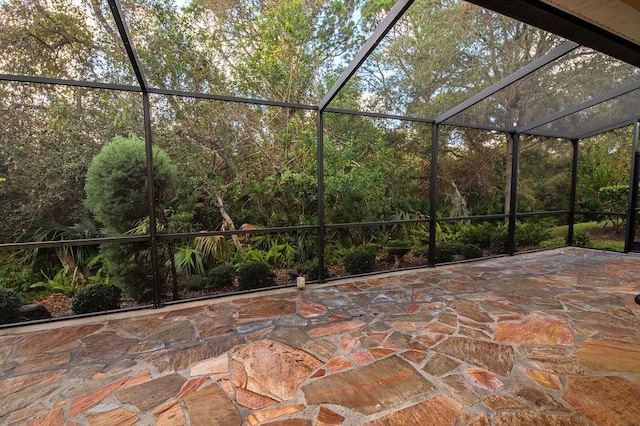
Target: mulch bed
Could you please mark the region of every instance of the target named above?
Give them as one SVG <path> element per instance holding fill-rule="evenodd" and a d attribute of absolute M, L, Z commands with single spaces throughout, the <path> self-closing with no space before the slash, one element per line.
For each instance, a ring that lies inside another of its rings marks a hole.
<path fill-rule="evenodd" d="M 42 305 L 46 307 L 50 314 L 54 317 L 58 317 L 71 315 L 71 304 L 72 298 L 61 293 L 53 293 L 49 295 L 35 300 L 34 299 L 33 303 Z"/>

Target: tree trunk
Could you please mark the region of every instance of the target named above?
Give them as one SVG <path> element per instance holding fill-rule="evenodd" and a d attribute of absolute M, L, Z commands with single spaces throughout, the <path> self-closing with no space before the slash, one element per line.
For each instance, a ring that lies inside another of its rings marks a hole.
<path fill-rule="evenodd" d="M 218 207 L 221 214 L 223 218 L 223 222 L 222 229 L 223 231 L 227 229 L 227 224 L 230 230 L 235 230 L 235 226 L 231 218 L 226 211 L 223 200 L 219 192 L 214 190 L 215 195 L 217 202 Z M 244 251 L 242 246 L 237 235 L 233 234 L 231 237 L 237 250 Z"/>
<path fill-rule="evenodd" d="M 179 300 L 179 295 L 178 283 L 177 270 L 175 260 L 175 244 L 174 240 L 168 240 L 169 257 L 170 261 L 171 268 L 172 282 L 172 300 Z M 163 226 L 168 230 L 169 226 L 168 217 L 167 219 L 166 213 L 163 208 L 159 208 L 159 218 Z"/>

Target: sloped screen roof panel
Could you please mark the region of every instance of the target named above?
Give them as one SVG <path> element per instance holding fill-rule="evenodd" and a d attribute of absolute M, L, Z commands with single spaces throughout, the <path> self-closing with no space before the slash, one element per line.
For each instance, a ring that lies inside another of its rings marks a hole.
<path fill-rule="evenodd" d="M 436 3 L 420 1 L 414 3 L 355 75 L 353 81 L 359 92 L 359 108 L 369 111 L 433 119 L 547 53 L 562 43 L 563 39 L 492 12 L 464 2 L 454 1 Z"/>
<path fill-rule="evenodd" d="M 128 85 L 137 85 L 134 74 L 110 11 L 106 2 L 80 2 L 71 0 L 47 1 L 14 1 L 0 1 L 0 73 L 4 74 L 78 81 Z"/>
<path fill-rule="evenodd" d="M 294 1 L 247 1 L 229 2 L 220 0 L 195 2 L 181 8 L 172 2 L 123 0 L 122 9 L 150 87 L 171 90 L 305 104 L 316 104 L 326 91 L 324 81 L 341 72 L 359 45 L 369 34 L 360 32 L 357 22 L 360 12 L 355 3 L 318 0 L 308 2 Z"/>
<path fill-rule="evenodd" d="M 523 128 L 541 118 L 593 99 L 611 91 L 640 81 L 640 74 L 637 68 L 587 48 L 581 47 L 507 87 L 470 108 L 451 118 L 453 122 L 501 128 Z M 612 115 L 607 118 L 601 117 L 603 122 L 616 122 L 618 118 Z M 555 127 L 555 131 L 565 135 L 570 129 Z"/>

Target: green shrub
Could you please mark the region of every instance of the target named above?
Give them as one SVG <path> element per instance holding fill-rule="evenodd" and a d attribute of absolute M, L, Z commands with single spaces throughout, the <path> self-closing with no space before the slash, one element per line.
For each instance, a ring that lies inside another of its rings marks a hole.
<path fill-rule="evenodd" d="M 603 187 L 598 190 L 597 198 L 600 203 L 601 208 L 606 212 L 619 213 L 625 213 L 627 209 L 629 186 L 627 185 L 615 185 L 613 186 L 609 186 Z"/>
<path fill-rule="evenodd" d="M 20 315 L 19 310 L 21 306 L 21 301 L 19 295 L 13 290 L 4 288 L 0 288 L 0 324 L 6 324 L 20 321 Z"/>
<path fill-rule="evenodd" d="M 577 230 L 575 230 L 573 234 L 573 246 L 578 247 L 588 247 L 590 244 L 590 235 L 587 233 L 583 231 Z"/>
<path fill-rule="evenodd" d="M 371 272 L 374 270 L 375 259 L 375 255 L 370 252 L 370 251 L 359 248 L 348 253 L 345 257 L 343 263 L 346 272 L 351 275 L 356 275 Z"/>
<path fill-rule="evenodd" d="M 122 292 L 120 288 L 112 284 L 94 284 L 83 288 L 77 292 L 72 301 L 71 307 L 73 314 L 81 314 L 119 309 L 120 307 L 120 299 Z"/>
<path fill-rule="evenodd" d="M 461 249 L 461 253 L 465 259 L 474 259 L 483 257 L 484 254 L 482 249 L 480 249 L 477 245 L 471 244 L 464 244 Z"/>
<path fill-rule="evenodd" d="M 126 137 L 116 137 L 101 150 L 93 159 L 87 171 L 85 187 L 86 194 L 85 205 L 105 227 L 107 236 L 119 236 L 144 223 L 149 215 L 146 154 L 145 142 L 134 136 Z M 149 245 L 144 243 L 105 244 L 101 248 L 101 253 L 106 269 L 114 282 L 122 287 L 126 293 L 139 302 L 150 301 L 153 296 L 154 280 Z M 154 146 L 153 151 L 154 187 L 156 200 L 161 203 L 168 199 L 171 188 L 175 180 L 176 170 L 169 160 L 168 155 Z"/>
<path fill-rule="evenodd" d="M 361 244 L 357 246 L 356 250 L 359 250 L 364 251 L 374 256 L 374 258 L 377 252 L 377 247 L 375 244 L 371 243 L 364 243 L 366 244 Z"/>
<path fill-rule="evenodd" d="M 319 280 L 319 264 L 318 260 L 310 260 L 306 262 L 298 265 L 296 269 L 299 275 L 304 275 L 308 281 Z M 329 275 L 328 270 L 325 265 L 324 273 L 324 277 L 327 277 Z"/>
<path fill-rule="evenodd" d="M 154 278 L 150 250 L 148 244 L 144 243 L 122 243 L 120 244 L 106 244 L 102 245 L 100 250 L 107 272 L 111 278 L 111 281 L 124 290 L 126 294 L 134 299 L 138 302 L 150 302 L 153 298 Z"/>
<path fill-rule="evenodd" d="M 507 252 L 508 240 L 508 230 L 506 226 L 499 226 L 496 230 L 492 237 L 489 247 L 489 250 L 493 253 L 499 254 Z"/>
<path fill-rule="evenodd" d="M 188 275 L 181 278 L 181 283 L 183 287 L 190 291 L 198 291 L 202 289 L 207 286 L 208 282 L 207 277 L 202 275 L 195 274 L 193 275 Z"/>
<path fill-rule="evenodd" d="M 101 150 L 93 159 L 87 171 L 85 187 L 86 196 L 85 205 L 101 223 L 105 225 L 110 234 L 119 234 L 129 231 L 141 220 L 148 216 L 148 196 L 146 151 L 145 142 L 135 136 L 126 138 L 118 136 L 105 146 Z M 153 152 L 154 187 L 156 199 L 161 203 L 168 198 L 170 190 L 175 180 L 176 171 L 165 152 L 154 146 Z"/>
<path fill-rule="evenodd" d="M 446 263 L 454 261 L 454 256 L 461 254 L 464 246 L 464 244 L 460 243 L 438 243 L 436 246 L 435 253 L 436 263 Z"/>
<path fill-rule="evenodd" d="M 34 272 L 32 266 L 22 262 L 16 257 L 14 257 L 8 253 L 0 254 L 0 287 L 7 288 L 17 291 L 19 293 L 24 293 L 29 292 L 33 284 L 41 280 L 42 277 L 40 273 Z"/>
<path fill-rule="evenodd" d="M 238 269 L 238 282 L 240 291 L 262 288 L 271 286 L 275 284 L 275 275 L 267 265 L 261 262 L 253 262 L 251 263 L 245 264 Z"/>
<path fill-rule="evenodd" d="M 483 249 L 494 251 L 502 246 L 506 247 L 506 240 L 507 230 L 504 225 L 495 225 L 489 222 L 485 222 L 480 224 L 468 227 L 461 232 L 460 237 L 460 242 L 467 244 L 473 244 Z"/>
<path fill-rule="evenodd" d="M 516 228 L 516 241 L 519 246 L 534 246 L 538 245 L 543 241 L 553 237 L 550 228 L 541 223 L 527 222 L 528 223 L 519 224 Z"/>
<path fill-rule="evenodd" d="M 233 286 L 236 275 L 236 270 L 235 266 L 228 264 L 223 264 L 217 266 L 210 271 L 208 275 L 209 277 L 209 286 L 217 290 Z"/>

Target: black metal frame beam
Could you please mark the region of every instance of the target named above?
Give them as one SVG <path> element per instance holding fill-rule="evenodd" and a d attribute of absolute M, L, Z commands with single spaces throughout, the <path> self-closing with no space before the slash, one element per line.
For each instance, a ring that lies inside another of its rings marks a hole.
<path fill-rule="evenodd" d="M 465 124 L 460 122 L 446 121 L 448 122 L 438 123 L 442 126 L 460 127 L 465 128 L 469 128 L 488 131 L 493 131 L 508 134 L 512 133 L 516 131 L 515 127 L 498 127 L 489 125 L 475 124 Z"/>
<path fill-rule="evenodd" d="M 361 64 L 365 61 L 394 25 L 402 16 L 406 10 L 410 7 L 414 0 L 398 0 L 391 9 L 387 15 L 380 23 L 337 80 L 324 97 L 319 104 L 319 110 L 323 111 L 337 95 L 359 68 Z"/>
<path fill-rule="evenodd" d="M 516 216 L 517 218 L 524 217 L 541 216 L 546 215 L 557 215 L 570 214 L 571 210 L 569 209 L 565 209 L 567 210 L 558 210 L 546 211 L 524 212 L 516 212 Z"/>
<path fill-rule="evenodd" d="M 154 306 L 160 307 L 162 302 L 161 297 L 161 287 L 159 272 L 159 250 L 157 234 L 156 205 L 153 162 L 153 151 L 151 131 L 151 109 L 149 95 L 146 91 L 143 96 L 144 133 L 145 137 L 146 158 L 147 180 L 148 210 L 150 229 L 150 245 L 153 271 L 154 295 Z"/>
<path fill-rule="evenodd" d="M 437 220 L 437 192 L 438 188 L 437 181 L 438 154 L 439 140 L 439 126 L 437 123 L 432 126 L 431 149 L 430 174 L 430 193 L 429 234 L 428 265 L 431 266 L 436 266 L 436 246 Z"/>
<path fill-rule="evenodd" d="M 570 208 L 568 225 L 567 244 L 569 246 L 573 246 L 574 237 L 573 239 L 575 221 L 576 211 L 577 186 L 578 180 L 579 152 L 579 140 L 575 139 L 571 141 L 573 146 L 572 163 L 570 198 Z"/>
<path fill-rule="evenodd" d="M 142 66 L 133 46 L 131 42 L 131 38 L 123 17 L 124 15 L 119 0 L 107 0 L 110 8 L 120 36 L 125 48 L 129 60 L 137 80 L 143 93 L 148 92 L 148 86 L 144 74 L 142 70 Z"/>
<path fill-rule="evenodd" d="M 330 113 L 341 114 L 357 116 L 362 116 L 374 118 L 403 121 L 412 122 L 433 124 L 434 120 L 432 119 L 407 116 L 391 114 L 371 112 L 362 111 L 346 109 L 332 108 L 325 108 L 323 112 Z"/>
<path fill-rule="evenodd" d="M 546 54 L 533 61 L 477 94 L 440 115 L 435 118 L 435 123 L 442 123 L 450 118 L 480 102 L 499 91 L 507 87 L 543 67 L 576 49 L 580 45 L 571 41 L 567 41 L 553 49 Z"/>
<path fill-rule="evenodd" d="M 0 74 L 0 81 L 16 82 L 38 84 L 67 86 L 88 88 L 132 92 L 142 92 L 142 90 L 139 86 L 115 84 L 110 83 L 82 81 L 44 77 L 28 76 L 5 74 Z"/>
<path fill-rule="evenodd" d="M 317 129 L 317 138 L 316 142 L 317 156 L 317 207 L 318 247 L 318 275 L 320 283 L 326 280 L 325 274 L 325 226 L 324 203 L 324 146 L 323 142 L 324 138 L 324 119 L 323 110 L 318 110 L 316 121 Z"/>
<path fill-rule="evenodd" d="M 502 14 L 573 41 L 638 67 L 640 67 L 640 46 L 615 34 L 543 2 L 539 0 L 466 0 L 466 1 Z"/>
<path fill-rule="evenodd" d="M 511 168 L 510 196 L 508 200 L 505 199 L 505 203 L 509 203 L 507 252 L 510 255 L 515 254 L 517 245 L 516 238 L 517 208 L 517 199 L 518 181 L 519 177 L 518 172 L 519 168 L 520 134 L 516 132 L 511 134 L 513 144 L 511 162 L 509 165 Z"/>
<path fill-rule="evenodd" d="M 318 110 L 317 105 L 275 101 L 251 98 L 194 92 L 178 90 L 148 87 L 147 93 L 152 94 L 192 98 L 228 102 L 288 108 L 293 108 L 309 110 Z M 108 83 L 72 80 L 31 76 L 26 76 L 7 74 L 0 74 L 0 81 L 27 83 L 49 85 L 55 85 L 119 91 L 143 93 L 143 89 L 139 86 Z"/>
<path fill-rule="evenodd" d="M 149 87 L 147 91 L 151 94 L 192 98 L 203 99 L 226 102 L 241 103 L 256 105 L 288 108 L 292 108 L 308 110 L 318 110 L 318 106 L 315 105 L 276 101 L 225 95 L 213 94 L 197 92 L 184 91 L 172 89 L 166 89 L 153 87 Z"/>
<path fill-rule="evenodd" d="M 480 215 L 470 216 L 446 217 L 438 218 L 439 223 L 440 222 L 462 221 L 473 220 L 490 220 L 503 219 L 509 216 L 503 214 L 491 214 L 487 215 Z"/>
<path fill-rule="evenodd" d="M 223 231 L 203 231 L 193 232 L 158 234 L 158 240 L 175 240 L 187 238 L 193 238 L 213 236 L 253 235 L 262 235 L 282 233 L 317 230 L 317 225 L 303 225 L 301 226 L 280 227 L 266 228 L 261 228 L 250 230 L 244 230 L 238 229 Z"/>
<path fill-rule="evenodd" d="M 627 253 L 634 250 L 636 229 L 636 224 L 638 204 L 638 186 L 639 172 L 638 168 L 640 159 L 638 151 L 639 147 L 640 129 L 640 121 L 636 120 L 634 124 L 631 157 L 631 164 L 629 184 L 628 204 L 626 220 L 626 226 L 625 245 L 624 252 Z"/>
<path fill-rule="evenodd" d="M 149 236 L 127 236 L 125 237 L 108 237 L 84 239 L 48 241 L 39 241 L 8 243 L 0 243 L 0 251 L 13 251 L 29 249 L 48 248 L 70 247 L 107 244 L 124 243 L 145 242 L 149 242 Z"/>
<path fill-rule="evenodd" d="M 341 223 L 337 223 L 325 224 L 325 229 L 348 229 L 355 228 L 376 227 L 380 227 L 402 225 L 410 225 L 415 224 L 426 223 L 430 221 L 430 218 L 425 218 L 421 219 L 414 219 L 391 221 L 360 222 Z"/>

